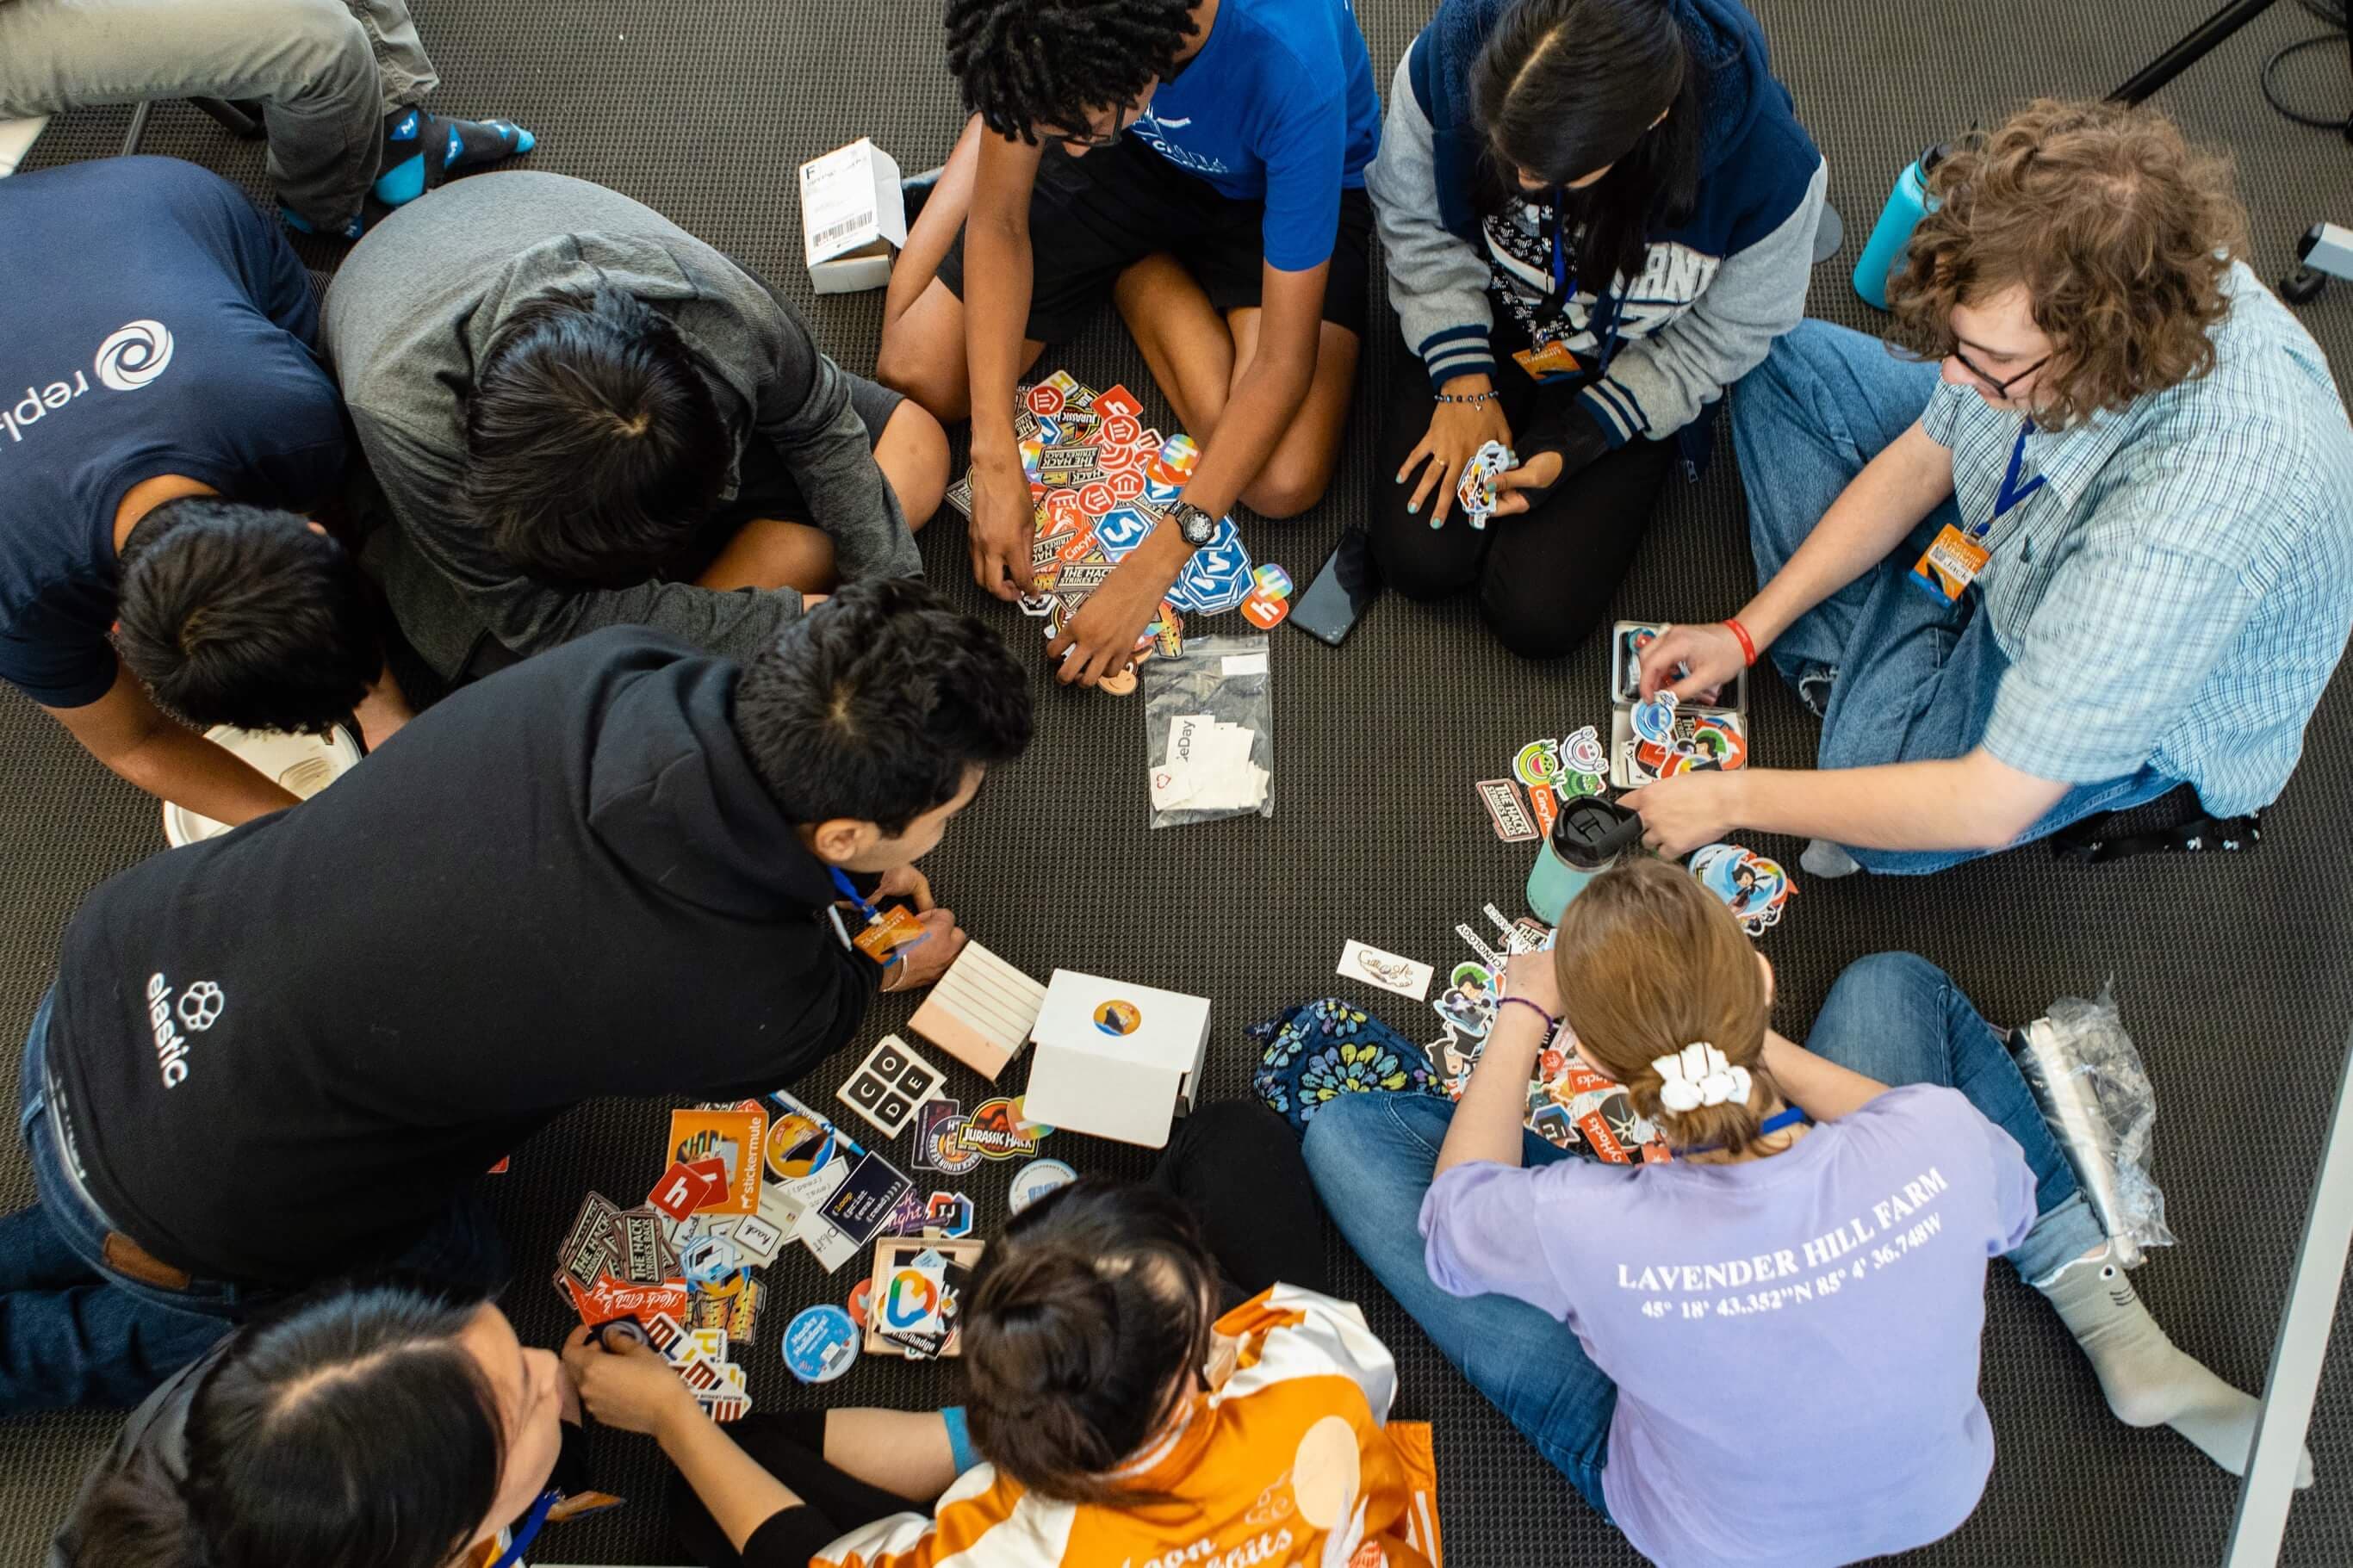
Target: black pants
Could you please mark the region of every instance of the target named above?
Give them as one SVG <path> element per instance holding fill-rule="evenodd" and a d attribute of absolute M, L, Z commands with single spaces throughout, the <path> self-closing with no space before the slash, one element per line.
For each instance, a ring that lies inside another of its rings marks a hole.
<path fill-rule="evenodd" d="M 1151 1179 L 1191 1208 L 1220 1270 L 1224 1305 L 1229 1309 L 1279 1281 L 1328 1294 L 1324 1222 L 1297 1137 L 1281 1118 L 1253 1103 L 1232 1101 L 1206 1106 L 1180 1121 Z M 749 1415 L 728 1428 L 740 1447 L 806 1502 L 764 1525 L 755 1539 L 762 1561 L 803 1561 L 844 1533 L 900 1512 L 930 1506 L 861 1482 L 823 1460 L 825 1411 Z M 671 1510 L 677 1537 L 692 1560 L 713 1568 L 737 1568 L 744 1561 L 682 1477 L 672 1476 Z"/>
<path fill-rule="evenodd" d="M 1402 485 L 1390 482 L 1407 454 L 1422 439 L 1436 406 L 1425 369 L 1406 349 L 1393 314 L 1389 340 L 1393 363 L 1378 449 L 1386 466 L 1377 473 L 1368 535 L 1384 582 L 1409 598 L 1436 601 L 1476 589 L 1482 616 L 1507 649 L 1529 658 L 1556 658 L 1575 648 L 1601 619 L 1650 523 L 1657 497 L 1675 456 L 1675 442 L 1635 438 L 1556 484 L 1545 500 L 1522 516 L 1492 519 L 1484 531 L 1471 529 L 1456 504 L 1441 530 L 1430 527 L 1436 492 L 1417 515 L 1405 510 L 1419 479 L 1419 469 Z M 1501 324 L 1494 332 L 1502 411 L 1516 437 L 1545 403 L 1575 396 L 1573 389 L 1540 387 L 1508 355 L 1525 343 Z"/>

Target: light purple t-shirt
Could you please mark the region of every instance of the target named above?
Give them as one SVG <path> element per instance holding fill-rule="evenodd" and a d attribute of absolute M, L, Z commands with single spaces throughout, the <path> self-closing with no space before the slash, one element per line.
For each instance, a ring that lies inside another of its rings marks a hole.
<path fill-rule="evenodd" d="M 1986 1259 L 2017 1247 L 2035 1221 L 2035 1181 L 2017 1144 L 1950 1089 L 1912 1085 L 1890 1090 L 1853 1115 L 1816 1127 L 1786 1153 L 1740 1163 L 1604 1166 L 1572 1158 L 1531 1170 L 1483 1163 L 1453 1168 L 1433 1183 L 1419 1215 L 1430 1279 L 1454 1295 L 1497 1292 L 1525 1300 L 1565 1322 L 1619 1390 L 1602 1480 L 1609 1512 L 1633 1546 L 1663 1564 L 1833 1565 L 1917 1547 L 1952 1531 L 1973 1511 L 1993 1461 L 1990 1428 L 1978 1393 Z"/>

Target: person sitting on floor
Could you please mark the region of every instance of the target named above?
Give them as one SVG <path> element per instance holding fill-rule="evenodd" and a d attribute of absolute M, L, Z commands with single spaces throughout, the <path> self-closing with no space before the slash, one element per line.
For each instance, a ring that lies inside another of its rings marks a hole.
<path fill-rule="evenodd" d="M 2224 159 L 2198 152 L 2155 110 L 2041 100 L 1951 153 L 1930 174 L 1930 206 L 1889 289 L 1900 359 L 1870 337 L 1816 321 L 1786 336 L 1734 395 L 1732 416 L 1760 589 L 1728 622 L 1672 627 L 1642 655 L 1641 691 L 1689 699 L 1725 683 L 1764 649 L 1822 721 L 1816 772 L 1752 768 L 1671 777 L 1628 796 L 1657 847 L 1680 855 L 1741 826 L 1813 838 L 1801 861 L 1815 875 L 1931 872 L 2189 785 L 2211 817 L 2240 818 L 2273 802 L 2296 766 L 2306 726 L 2353 628 L 2353 431 L 2320 348 L 2243 262 L 2245 221 Z"/>
<path fill-rule="evenodd" d="M 1600 874 L 1567 907 L 1554 950 L 1511 958 L 1495 1023 L 1461 1101 L 1402 1094 L 1346 1095 L 1321 1108 L 1306 1131 L 1307 1164 L 1341 1232 L 1439 1348 L 1643 1554 L 1661 1563 L 1834 1563 L 1905 1552 L 1944 1537 L 1975 1510 L 1994 1458 L 1990 1426 L 1978 1391 L 1987 1258 L 2004 1253 L 2084 1346 L 2114 1413 L 2135 1426 L 2168 1423 L 2233 1474 L 2243 1470 L 2260 1406 L 2174 1346 L 2140 1302 L 1998 1032 L 1935 966 L 1905 953 L 1864 958 L 1840 977 L 1803 1048 L 1770 1030 L 1771 973 L 1724 905 L 1677 865 L 1646 858 Z M 1554 1146 L 1522 1125 L 1539 1056 L 1557 1036 L 1672 1147 L 1671 1162 L 1612 1167 Z M 1804 1433 L 1802 1444 L 1759 1442 L 1769 1432 Z"/>
<path fill-rule="evenodd" d="M 1124 1562 L 1336 1563 L 1378 1559 L 1395 1568 L 1429 1568 L 1440 1559 L 1427 1429 L 1388 1422 L 1397 1369 L 1356 1308 L 1329 1296 L 1321 1224 L 1295 1139 L 1280 1119 L 1252 1104 L 1206 1105 L 1181 1123 L 1149 1186 L 1089 1178 L 1050 1193 L 1017 1214 L 984 1253 L 958 1321 L 972 1406 L 936 1413 L 837 1408 L 712 1425 L 666 1363 L 641 1345 L 603 1351 L 576 1331 L 565 1350 L 592 1417 L 656 1437 L 683 1479 L 675 1509 L 681 1539 L 696 1561 L 720 1568 L 918 1568 L 983 1562 L 1007 1568 L 1087 1568 Z"/>
<path fill-rule="evenodd" d="M 576 1389 L 554 1353 L 523 1347 L 500 1308 L 480 1298 L 453 1299 L 405 1283 L 344 1283 L 301 1299 L 227 1334 L 208 1352 L 161 1384 L 130 1417 L 107 1457 L 90 1472 L 48 1551 L 47 1568 L 184 1568 L 192 1563 L 367 1563 L 373 1568 L 438 1568 L 483 1562 L 482 1548 L 533 1531 L 536 1502 L 550 1490 L 577 1492 L 586 1471 Z"/>
<path fill-rule="evenodd" d="M 38 1202 L 0 1222 L 0 1415 L 58 1405 L 131 1405 L 260 1300 L 344 1271 L 399 1266 L 480 1289 L 501 1279 L 498 1239 L 473 1201 L 474 1179 L 570 1107 L 596 1096 L 666 1094 L 731 1100 L 776 1089 L 852 1038 L 876 994 L 927 984 L 956 956 L 964 939 L 915 867 L 973 797 L 987 767 L 1019 756 L 1032 731 L 1027 677 L 994 631 L 910 581 L 853 584 L 790 626 L 746 668 L 642 628 L 614 628 L 514 667 L 427 710 L 389 747 L 296 809 L 148 860 L 98 888 L 66 929 L 57 982 L 36 1013 L 22 1066 L 23 1120 Z M 849 932 L 881 896 L 912 900 L 925 941 L 869 957 Z"/>
<path fill-rule="evenodd" d="M 1113 300 L 1183 426 L 1200 443 L 1199 462 L 1163 525 L 1121 563 L 1049 649 L 1066 682 L 1118 675 L 1182 568 L 1238 500 L 1267 517 L 1291 517 L 1315 504 L 1330 483 L 1347 413 L 1367 303 L 1371 216 L 1362 175 L 1377 142 L 1380 112 L 1366 45 L 1346 0 L 952 0 L 947 12 L 950 62 L 973 117 L 918 216 L 891 281 L 878 374 L 944 419 L 972 418 L 971 559 L 979 585 L 1008 602 L 1029 589 L 1033 510 L 1014 428 L 1016 380 L 1049 342 L 1072 338 L 1105 298 Z"/>
<path fill-rule="evenodd" d="M 911 530 L 934 510 L 946 479 L 946 438 L 930 415 L 828 359 L 788 302 L 735 263 L 637 201 L 579 179 L 529 172 L 462 184 L 383 223 L 337 272 L 325 304 L 325 341 L 363 445 L 396 521 L 371 541 L 369 565 L 382 576 L 396 619 L 419 654 L 447 680 L 470 679 L 601 626 L 647 625 L 742 662 L 757 656 L 813 595 L 841 582 L 922 574 Z"/>
<path fill-rule="evenodd" d="M 1476 587 L 1483 616 L 1504 646 L 1527 658 L 1552 658 L 1576 647 L 1602 616 L 1646 530 L 1675 453 L 1704 461 L 1712 405 L 1801 319 L 1828 172 L 1768 65 L 1763 32 L 1738 0 L 1447 0 L 1398 66 L 1378 157 L 1366 174 L 1388 260 L 1395 328 L 1415 361 L 1393 374 L 1380 450 L 1400 461 L 1395 484 L 1378 494 L 1369 536 L 1386 583 L 1414 598 L 1443 598 Z M 1455 492 L 1464 465 L 1491 440 L 1512 449 L 1519 463 L 1497 479 L 1497 525 L 1463 527 Z"/>
<path fill-rule="evenodd" d="M 357 712 L 366 740 L 382 742 L 407 714 L 397 689 L 385 675 L 373 595 L 356 562 L 301 513 L 334 497 L 348 457 L 338 392 L 316 355 L 317 311 L 306 273 L 280 232 L 221 177 L 176 159 L 145 157 L 97 161 L 16 175 L 0 183 L 0 275 L 23 300 L 0 346 L 0 385 L 25 395 L 0 398 L 0 677 L 50 712 L 98 760 L 132 785 L 230 825 L 294 804 L 295 795 L 179 721 L 294 731 L 320 731 Z M 126 216 L 134 215 L 139 244 L 122 244 Z"/>
<path fill-rule="evenodd" d="M 48 115 L 77 107 L 194 97 L 259 103 L 271 181 L 288 224 L 302 231 L 355 239 L 382 210 L 410 202 L 454 174 L 531 151 L 533 133 L 504 120 L 470 121 L 436 115 L 419 107 L 439 84 L 405 0 L 7 0 L 0 5 L 0 120 Z"/>

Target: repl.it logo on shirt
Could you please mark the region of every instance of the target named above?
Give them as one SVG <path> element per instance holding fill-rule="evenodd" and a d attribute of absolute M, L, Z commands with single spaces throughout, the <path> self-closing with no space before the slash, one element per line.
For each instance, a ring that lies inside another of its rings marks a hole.
<path fill-rule="evenodd" d="M 70 382 L 60 379 L 41 387 L 26 385 L 24 397 L 11 405 L 0 405 L 0 428 L 5 428 L 12 442 L 22 443 L 28 427 L 90 391 L 90 375 L 95 374 L 101 387 L 119 392 L 135 391 L 151 384 L 171 364 L 174 347 L 174 338 L 164 324 L 153 320 L 133 321 L 108 336 L 97 349 L 91 372 L 76 371 Z"/>

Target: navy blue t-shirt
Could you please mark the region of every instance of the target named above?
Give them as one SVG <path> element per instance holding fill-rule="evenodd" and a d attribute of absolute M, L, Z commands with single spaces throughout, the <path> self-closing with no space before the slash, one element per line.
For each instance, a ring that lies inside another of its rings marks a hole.
<path fill-rule="evenodd" d="M 1347 0 L 1221 0 L 1208 39 L 1173 79 L 1161 82 L 1132 132 L 1173 163 L 1236 200 L 1263 200 L 1262 240 L 1265 261 L 1282 271 L 1306 271 L 1328 260 L 1336 239 L 1341 191 L 1363 185 L 1363 171 L 1377 152 L 1381 113 L 1366 46 Z"/>
<path fill-rule="evenodd" d="M 120 579 L 112 527 L 123 496 L 137 483 L 164 475 L 185 476 L 239 500 L 301 510 L 322 500 L 341 472 L 347 451 L 339 394 L 314 351 L 318 315 L 304 269 L 283 237 L 238 190 L 213 174 L 179 160 L 142 156 L 90 162 L 0 179 L 0 676 L 46 707 L 78 708 L 105 696 L 116 675 L 111 640 Z"/>

